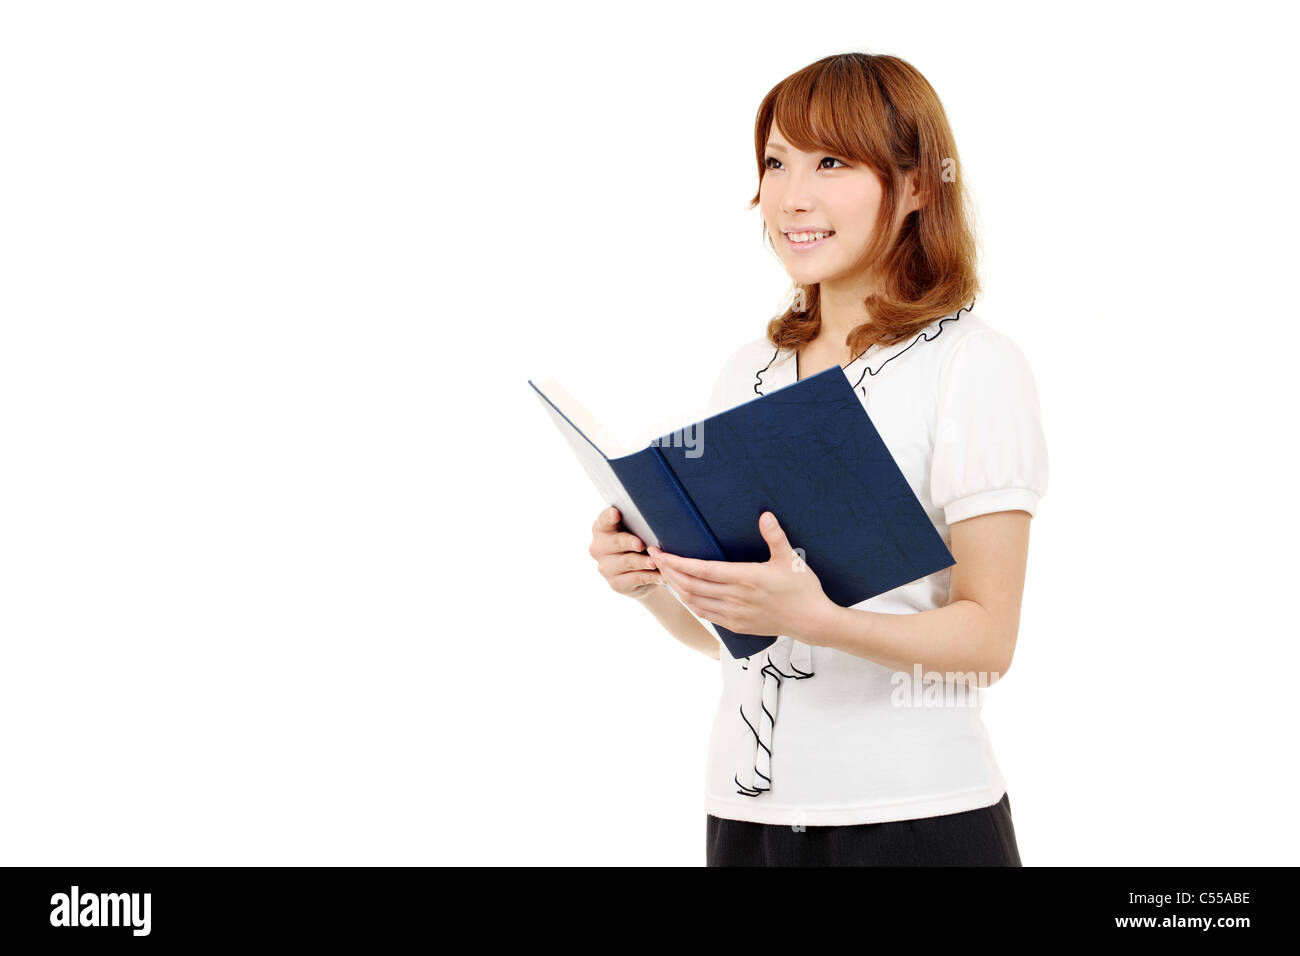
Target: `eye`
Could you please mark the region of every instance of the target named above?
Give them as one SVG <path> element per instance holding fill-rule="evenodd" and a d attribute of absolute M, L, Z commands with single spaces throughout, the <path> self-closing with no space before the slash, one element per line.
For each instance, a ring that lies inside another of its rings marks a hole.
<path fill-rule="evenodd" d="M 819 164 L 819 169 L 830 168 L 837 168 L 835 167 L 826 167 L 822 165 L 828 161 L 840 164 L 840 166 L 847 168 L 848 164 L 834 157 L 825 156 Z M 770 169 L 776 169 L 780 164 L 780 160 L 772 156 L 767 156 L 764 161 L 765 168 Z"/>

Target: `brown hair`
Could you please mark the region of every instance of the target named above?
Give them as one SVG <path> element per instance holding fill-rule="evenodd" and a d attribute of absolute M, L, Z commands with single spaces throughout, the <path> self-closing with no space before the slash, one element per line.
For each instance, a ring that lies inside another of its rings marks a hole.
<path fill-rule="evenodd" d="M 845 343 L 855 357 L 877 342 L 894 343 L 939 318 L 970 304 L 980 289 L 975 267 L 976 247 L 967 195 L 957 174 L 957 149 L 942 103 L 924 76 L 906 61 L 889 55 L 854 52 L 828 56 L 783 79 L 762 99 L 755 125 L 755 145 L 760 184 L 766 169 L 766 143 L 774 121 L 792 146 L 806 152 L 821 151 L 868 166 L 879 176 L 885 189 L 877 225 L 863 262 L 879 271 L 883 293 L 864 299 L 871 320 L 852 329 Z M 821 326 L 818 284 L 797 286 L 791 307 L 769 322 L 766 335 L 775 347 L 797 348 L 815 339 Z M 893 222 L 904 200 L 908 172 L 916 170 L 922 207 L 909 213 L 895 231 Z M 806 311 L 795 311 L 801 289 Z M 760 204 L 757 191 L 748 208 Z"/>

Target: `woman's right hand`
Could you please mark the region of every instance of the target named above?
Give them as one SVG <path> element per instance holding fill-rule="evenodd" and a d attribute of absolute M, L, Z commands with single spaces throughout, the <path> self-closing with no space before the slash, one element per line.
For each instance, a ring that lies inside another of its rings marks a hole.
<path fill-rule="evenodd" d="M 636 536 L 619 528 L 621 516 L 617 508 L 610 507 L 602 511 L 593 525 L 593 539 L 588 551 L 596 562 L 600 573 L 617 593 L 638 599 L 648 596 L 664 583 L 652 557 L 646 553 L 644 543 Z"/>

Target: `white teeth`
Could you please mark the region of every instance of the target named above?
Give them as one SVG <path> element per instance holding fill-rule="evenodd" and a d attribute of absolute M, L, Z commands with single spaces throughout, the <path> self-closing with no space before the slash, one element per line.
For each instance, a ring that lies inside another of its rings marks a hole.
<path fill-rule="evenodd" d="M 793 242 L 799 243 L 813 241 L 826 237 L 832 234 L 831 232 L 821 232 L 809 233 L 805 232 L 803 233 L 787 233 L 787 237 Z"/>

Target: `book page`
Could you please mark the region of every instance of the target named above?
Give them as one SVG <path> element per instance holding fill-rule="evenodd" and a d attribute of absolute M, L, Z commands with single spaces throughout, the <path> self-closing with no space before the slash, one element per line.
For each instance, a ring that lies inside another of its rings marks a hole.
<path fill-rule="evenodd" d="M 608 457 L 621 457 L 625 454 L 621 447 L 587 411 L 551 379 L 539 385 L 531 382 L 541 403 L 597 489 L 605 505 L 613 505 L 619 509 L 623 528 L 639 537 L 644 544 L 659 546 L 659 541 L 608 463 Z"/>

